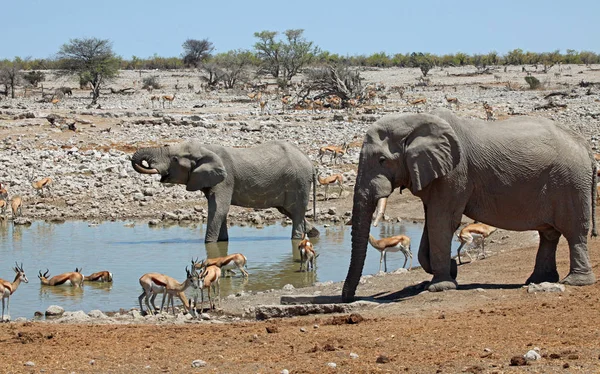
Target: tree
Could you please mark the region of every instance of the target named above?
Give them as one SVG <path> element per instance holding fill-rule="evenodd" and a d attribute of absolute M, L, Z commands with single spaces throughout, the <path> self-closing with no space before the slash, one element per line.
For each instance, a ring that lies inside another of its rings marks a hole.
<path fill-rule="evenodd" d="M 15 99 L 15 86 L 19 85 L 22 81 L 21 64 L 22 60 L 18 58 L 15 58 L 14 61 L 5 61 L 0 64 L 0 84 L 3 84 L 5 87 L 5 96 L 8 96 L 9 88 L 11 92 L 11 98 Z"/>
<path fill-rule="evenodd" d="M 192 66 L 197 68 L 202 62 L 209 58 L 214 49 L 213 43 L 205 39 L 201 40 L 191 39 L 187 39 L 183 44 L 184 53 L 182 54 L 183 58 L 184 65 L 188 66 Z"/>
<path fill-rule="evenodd" d="M 247 67 L 251 65 L 253 56 L 251 52 L 244 50 L 235 50 L 215 56 L 213 60 L 214 64 L 220 68 L 217 74 L 219 79 L 223 81 L 225 85 L 225 88 L 233 88 L 237 82 L 246 78 L 247 72 Z"/>
<path fill-rule="evenodd" d="M 275 37 L 279 33 L 271 31 L 264 31 L 260 32 L 255 32 L 254 36 L 260 40 L 255 43 L 254 47 L 257 53 L 257 57 L 261 60 L 261 65 L 259 69 L 259 73 L 270 73 L 273 77 L 278 78 L 280 73 L 280 66 L 281 42 L 275 41 Z"/>
<path fill-rule="evenodd" d="M 282 44 L 282 49 L 281 62 L 285 80 L 289 82 L 294 76 L 298 74 L 303 67 L 310 64 L 319 52 L 319 47 L 313 47 L 313 42 L 306 41 L 306 40 L 302 35 L 304 31 L 303 29 L 291 29 L 284 32 L 286 33 L 287 43 Z"/>
<path fill-rule="evenodd" d="M 303 36 L 304 29 L 290 29 L 285 32 L 286 41 L 281 41 L 275 40 L 279 32 L 267 31 L 258 32 L 253 35 L 260 40 L 254 45 L 258 58 L 262 61 L 258 72 L 263 74 L 267 73 L 273 75 L 274 78 L 282 77 L 287 83 L 305 66 L 311 63 L 315 57 L 319 52 L 319 47 L 313 46 L 313 42 L 309 42 Z"/>
<path fill-rule="evenodd" d="M 86 81 L 92 84 L 92 104 L 96 104 L 103 84 L 117 76 L 118 74 L 120 63 L 119 59 L 112 50 L 112 43 L 108 40 L 103 40 L 95 38 L 88 38 L 84 39 L 71 39 L 68 43 L 63 45 L 57 55 L 60 62 L 61 69 L 58 75 L 79 75 L 80 81 Z"/>
<path fill-rule="evenodd" d="M 34 87 L 37 87 L 39 83 L 45 81 L 45 75 L 43 72 L 34 70 L 25 74 L 24 74 L 23 78 L 30 84 Z"/>

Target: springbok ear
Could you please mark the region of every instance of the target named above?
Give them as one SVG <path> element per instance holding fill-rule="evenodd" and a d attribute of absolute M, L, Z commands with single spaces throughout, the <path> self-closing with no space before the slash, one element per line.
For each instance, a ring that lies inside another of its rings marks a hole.
<path fill-rule="evenodd" d="M 203 149 L 202 154 L 196 159 L 192 160 L 191 171 L 186 188 L 189 191 L 195 191 L 213 187 L 224 180 L 227 176 L 227 172 L 221 158 L 214 152 Z"/>
<path fill-rule="evenodd" d="M 460 160 L 461 152 L 459 143 L 455 133 L 451 126 L 445 121 L 438 117 L 427 115 L 423 115 L 422 120 L 407 137 L 405 152 L 406 167 L 410 175 L 410 189 L 413 194 L 420 191 L 428 185 L 434 180 L 447 174 L 457 166 Z"/>

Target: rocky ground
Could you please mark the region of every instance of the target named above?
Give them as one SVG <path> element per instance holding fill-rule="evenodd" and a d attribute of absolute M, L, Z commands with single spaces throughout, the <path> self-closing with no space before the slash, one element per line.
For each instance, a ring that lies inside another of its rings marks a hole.
<path fill-rule="evenodd" d="M 490 257 L 459 267 L 458 291 L 430 294 L 417 286 L 430 278 L 421 270 L 363 278 L 358 290 L 363 302 L 338 314 L 253 321 L 257 313 L 271 310 L 260 306 L 278 304 L 283 296 L 311 295 L 324 302 L 337 301 L 342 283 L 318 284 L 311 288 L 234 296 L 223 301 L 221 310 L 195 321 L 182 314 L 178 316 L 143 317 L 131 310 L 120 313 L 72 312 L 49 322 L 18 321 L 0 325 L 0 369 L 4 372 L 186 372 L 191 371 L 281 373 L 362 372 L 471 373 L 600 371 L 599 286 L 569 287 L 561 292 L 530 292 L 520 286 L 534 266 L 536 234 L 500 231 L 485 248 Z M 57 105 L 35 102 L 39 96 L 1 100 L 0 104 L 0 181 L 12 195 L 24 196 L 24 219 L 85 219 L 89 220 L 126 219 L 159 220 L 155 223 L 203 219 L 207 208 L 204 199 L 180 186 L 166 187 L 150 176 L 141 176 L 131 169 L 129 158 L 137 147 L 174 142 L 190 137 L 232 146 L 249 146 L 272 139 L 285 139 L 295 143 L 315 161 L 319 146 L 357 141 L 373 121 L 388 112 L 429 110 L 447 104 L 444 95 L 460 98 L 459 115 L 486 118 L 481 102 L 486 101 L 494 108 L 494 116 L 500 119 L 519 112 L 561 120 L 584 135 L 596 151 L 600 123 L 600 86 L 579 87 L 580 82 L 600 82 L 599 68 L 572 65 L 546 74 L 533 74 L 546 84 L 546 90 L 526 91 L 522 67 L 499 68 L 491 74 L 468 76 L 475 68 L 433 69 L 428 87 L 414 86 L 420 74 L 415 68 L 363 71 L 366 81 L 385 86 L 373 104 L 354 113 L 343 111 L 284 111 L 273 94 L 269 113 L 261 114 L 257 104 L 249 101 L 245 92 L 199 92 L 187 90 L 187 83 L 201 86 L 193 72 L 123 72 L 112 88 L 137 87 L 133 95 L 108 94 L 100 99 L 101 109 L 88 109 L 88 92 L 77 90 Z M 140 76 L 158 74 L 166 88 L 160 94 L 177 94 L 171 108 L 153 110 L 148 92 L 139 90 Z M 393 194 L 388 206 L 389 218 L 423 219 L 420 201 L 407 193 Z M 351 187 L 339 198 L 318 202 L 320 220 L 339 220 L 352 207 Z M 319 168 L 324 172 L 344 172 L 346 186 L 353 186 L 359 149 L 358 141 L 337 166 L 325 161 Z M 46 176 L 54 179 L 50 191 L 39 194 L 29 183 Z M 254 210 L 232 208 L 231 220 L 257 219 Z M 560 274 L 567 274 L 568 250 L 562 241 L 558 253 Z M 534 107 L 547 104 L 546 94 L 560 92 L 553 102 L 567 107 L 536 111 Z M 511 358 L 524 355 L 531 350 L 539 352 L 539 359 L 531 352 L 527 366 L 511 366 Z M 600 243 L 592 239 L 589 250 L 597 274 Z M 406 100 L 426 96 L 427 104 L 419 109 L 408 104 Z M 259 220 L 281 219 L 276 213 L 261 211 Z M 49 81 L 45 86 L 76 86 L 72 81 Z M 396 87 L 404 88 L 403 98 Z M 75 132 L 67 127 L 74 122 Z M 52 125 L 47 118 L 56 116 Z M 334 207 L 336 214 L 326 213 Z"/>

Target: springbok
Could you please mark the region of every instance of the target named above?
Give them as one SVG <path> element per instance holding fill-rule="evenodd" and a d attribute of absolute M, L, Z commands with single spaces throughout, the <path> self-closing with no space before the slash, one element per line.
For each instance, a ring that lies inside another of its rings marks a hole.
<path fill-rule="evenodd" d="M 325 186 L 325 200 L 328 200 L 328 190 L 330 185 L 336 183 L 340 186 L 339 198 L 340 197 L 341 197 L 344 189 L 343 186 L 343 176 L 340 174 L 336 174 L 329 176 L 323 178 L 319 174 L 317 178 L 319 183 L 320 184 Z"/>
<path fill-rule="evenodd" d="M 176 93 L 175 95 L 175 93 L 172 95 L 163 95 L 162 98 L 162 106 L 164 109 L 164 105 L 165 101 L 167 101 L 169 102 L 169 106 L 171 109 L 172 105 L 173 100 L 174 101 Z"/>
<path fill-rule="evenodd" d="M 6 307 L 7 315 L 10 320 L 10 311 L 9 307 L 10 303 L 10 296 L 16 291 L 21 281 L 28 284 L 28 280 L 23 269 L 23 264 L 19 265 L 15 263 L 16 267 L 12 269 L 16 272 L 16 274 L 13 282 L 5 281 L 7 280 L 0 279 L 0 295 L 2 295 L 2 316 L 0 321 L 4 321 L 5 311 L 5 299 L 6 301 Z"/>
<path fill-rule="evenodd" d="M 204 294 L 204 289 L 207 289 L 209 302 L 209 308 L 215 310 L 215 303 L 213 303 L 211 295 L 211 288 L 217 299 L 220 306 L 220 286 L 221 268 L 215 265 L 211 265 L 204 268 L 204 270 L 200 276 L 197 285 L 201 298 L 200 311 L 203 312 Z M 191 299 L 189 309 L 193 316 L 196 316 L 197 294 L 193 298 L 193 306 Z"/>
<path fill-rule="evenodd" d="M 34 182 L 32 182 L 32 187 L 37 190 L 43 195 L 44 192 L 44 188 L 49 189 L 51 184 L 52 184 L 52 179 L 48 177 L 47 177 Z"/>
<path fill-rule="evenodd" d="M 203 273 L 204 269 L 210 266 L 216 266 L 220 268 L 231 267 L 235 266 L 241 271 L 244 277 L 248 277 L 249 275 L 245 269 L 247 264 L 247 260 L 245 256 L 240 253 L 235 253 L 227 256 L 207 259 L 205 259 L 200 262 L 192 260 L 192 267 L 197 270 Z"/>
<path fill-rule="evenodd" d="M 0 200 L 7 200 L 8 198 L 8 193 L 6 188 L 2 186 L 1 182 L 0 184 Z"/>
<path fill-rule="evenodd" d="M 5 218 L 6 214 L 7 206 L 8 205 L 5 199 L 0 199 L 0 212 L 2 216 L 2 218 Z"/>
<path fill-rule="evenodd" d="M 320 148 L 318 154 L 318 158 L 321 163 L 323 162 L 323 156 L 329 153 L 330 157 L 329 161 L 331 162 L 333 159 L 334 166 L 338 157 L 340 158 L 346 153 L 348 148 L 348 145 L 345 141 L 342 146 L 335 146 L 331 145 L 325 146 Z"/>
<path fill-rule="evenodd" d="M 371 235 L 369 235 L 369 243 L 381 253 L 379 272 L 381 272 L 382 263 L 383 261 L 385 272 L 387 272 L 387 265 L 386 256 L 387 252 L 397 252 L 399 251 L 403 253 L 405 257 L 405 261 L 402 267 L 404 269 L 409 257 L 411 261 L 409 270 L 412 269 L 413 258 L 411 250 L 411 242 L 409 237 L 404 235 L 399 235 L 387 238 L 383 238 L 378 240 Z"/>
<path fill-rule="evenodd" d="M 184 292 L 190 286 L 196 287 L 198 280 L 198 274 L 194 270 L 190 271 L 186 266 L 186 278 L 184 282 L 180 283 L 173 278 L 164 274 L 154 273 L 146 273 L 140 277 L 139 282 L 143 290 L 138 298 L 140 306 L 140 312 L 143 312 L 142 299 L 145 299 L 145 303 L 149 314 L 153 315 L 157 308 L 154 302 L 157 295 L 162 293 L 163 297 L 159 311 L 162 312 L 167 294 L 168 296 L 166 313 L 171 303 L 173 314 L 175 314 L 173 295 L 177 295 L 182 302 L 186 312 L 188 308 L 188 302 Z M 152 309 L 150 306 L 152 303 Z"/>
<path fill-rule="evenodd" d="M 303 239 L 301 241 L 298 246 L 298 250 L 300 251 L 301 258 L 300 271 L 301 273 L 304 267 L 307 271 L 314 270 L 314 261 L 317 256 L 312 243 L 303 235 Z"/>
<path fill-rule="evenodd" d="M 112 282 L 113 280 L 113 274 L 110 272 L 105 270 L 105 271 L 96 272 L 91 274 L 88 276 L 84 276 L 84 281 L 97 282 Z"/>
<path fill-rule="evenodd" d="M 482 254 L 485 259 L 485 251 L 484 244 L 487 237 L 497 230 L 495 227 L 480 223 L 473 223 L 466 226 L 457 234 L 458 238 L 461 243 L 458 249 L 457 253 L 459 261 L 459 264 L 463 264 L 460 255 L 461 249 L 467 244 L 471 244 L 474 240 L 474 238 L 481 238 Z M 472 256 L 467 252 L 466 252 L 472 262 Z"/>
<path fill-rule="evenodd" d="M 49 273 L 48 268 L 43 275 L 40 269 L 38 277 L 43 285 L 52 286 L 58 286 L 65 285 L 63 286 L 83 287 L 84 277 L 81 273 L 81 269 L 78 269 L 74 272 L 69 272 L 57 275 L 48 279 Z"/>
<path fill-rule="evenodd" d="M 22 215 L 22 198 L 19 196 L 14 196 L 11 200 L 11 207 L 13 218 L 13 219 L 21 215 Z"/>

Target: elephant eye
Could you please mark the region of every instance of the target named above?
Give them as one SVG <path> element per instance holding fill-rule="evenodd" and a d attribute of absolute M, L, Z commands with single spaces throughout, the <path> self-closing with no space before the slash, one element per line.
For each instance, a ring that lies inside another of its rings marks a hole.
<path fill-rule="evenodd" d="M 382 164 L 386 161 L 386 157 L 384 156 L 380 156 L 379 160 L 379 164 L 382 165 L 384 165 Z"/>
<path fill-rule="evenodd" d="M 173 162 L 178 162 L 178 157 L 177 156 L 173 156 L 172 159 Z"/>

